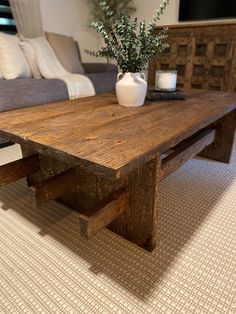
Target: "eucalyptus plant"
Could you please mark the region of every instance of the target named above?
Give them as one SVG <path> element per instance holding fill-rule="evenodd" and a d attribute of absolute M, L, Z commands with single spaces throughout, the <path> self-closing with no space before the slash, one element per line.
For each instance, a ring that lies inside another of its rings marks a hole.
<path fill-rule="evenodd" d="M 109 31 L 110 25 L 112 24 L 119 19 L 122 14 L 129 14 L 129 15 L 135 12 L 136 10 L 132 0 L 106 0 L 107 4 L 108 5 L 110 9 L 110 13 L 108 15 L 106 10 L 104 11 L 102 6 L 101 5 L 99 0 L 86 0 L 86 3 L 89 5 L 90 9 L 90 16 L 92 20 L 92 21 L 101 22 L 106 30 Z"/>
<path fill-rule="evenodd" d="M 137 18 L 133 19 L 132 20 L 128 14 L 121 14 L 119 18 L 111 23 L 108 28 L 102 21 L 93 21 L 92 26 L 95 30 L 98 33 L 103 37 L 105 45 L 98 51 L 86 51 L 91 55 L 97 57 L 103 57 L 115 60 L 123 73 L 128 72 L 141 72 L 153 56 L 164 53 L 168 45 L 165 40 L 167 37 L 165 28 L 158 32 L 156 30 L 156 22 L 160 19 L 170 0 L 163 0 L 156 12 L 151 22 L 147 22 L 144 20 L 139 22 Z M 106 0 L 98 0 L 98 3 L 101 10 L 105 15 L 110 16 L 113 14 L 111 8 Z"/>

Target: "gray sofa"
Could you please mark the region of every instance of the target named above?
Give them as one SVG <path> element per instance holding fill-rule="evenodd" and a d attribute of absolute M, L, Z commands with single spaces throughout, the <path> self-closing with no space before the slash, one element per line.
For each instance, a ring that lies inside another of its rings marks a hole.
<path fill-rule="evenodd" d="M 50 80 L 44 79 L 24 79 L 6 80 L 0 79 L 0 112 L 30 106 L 46 103 L 66 100 L 69 99 L 68 93 L 66 85 L 63 81 L 55 79 Z M 96 63 L 82 63 L 86 72 L 84 73 L 93 83 L 96 93 L 110 92 L 114 91 L 115 84 L 117 76 L 117 68 L 114 64 Z"/>
<path fill-rule="evenodd" d="M 8 80 L 0 79 L 0 112 L 16 109 L 24 107 L 53 102 L 61 101 L 69 99 L 69 97 L 66 85 L 63 81 L 56 79 L 49 80 L 45 79 L 35 79 L 20 79 Z M 116 65 L 105 63 L 81 63 L 83 70 L 82 74 L 87 76 L 92 82 L 95 88 L 96 94 L 101 93 L 114 91 L 118 71 Z M 5 140 L 0 138 L 0 147 L 5 146 Z M 77 51 L 80 62 L 81 61 L 79 48 L 76 42 Z M 68 41 L 67 37 L 59 35 L 63 39 Z M 59 47 L 55 47 L 56 50 Z M 61 58 L 61 55 L 57 56 Z"/>

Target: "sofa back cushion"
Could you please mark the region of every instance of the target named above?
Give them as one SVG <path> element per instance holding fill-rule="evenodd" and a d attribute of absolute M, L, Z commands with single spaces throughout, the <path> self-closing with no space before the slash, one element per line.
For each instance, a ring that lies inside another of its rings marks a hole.
<path fill-rule="evenodd" d="M 30 66 L 33 77 L 33 78 L 38 79 L 42 78 L 37 62 L 36 54 L 34 50 L 33 46 L 30 41 L 26 41 L 28 40 L 23 38 L 22 39 L 20 43 L 20 47 L 21 47 L 28 62 L 28 63 Z"/>
<path fill-rule="evenodd" d="M 19 45 L 20 40 L 18 36 L 5 34 L 6 33 L 0 33 L 0 71 L 4 79 L 30 78 L 32 75 L 30 68 L 24 55 Z"/>
<path fill-rule="evenodd" d="M 3 79 L 2 73 L 0 71 L 0 79 Z"/>
<path fill-rule="evenodd" d="M 58 59 L 64 68 L 68 71 L 72 73 L 83 74 L 85 73 L 84 69 L 81 63 L 77 44 L 72 37 L 70 37 L 63 35 L 52 33 L 47 32 L 46 37 L 48 41 L 55 53 Z"/>

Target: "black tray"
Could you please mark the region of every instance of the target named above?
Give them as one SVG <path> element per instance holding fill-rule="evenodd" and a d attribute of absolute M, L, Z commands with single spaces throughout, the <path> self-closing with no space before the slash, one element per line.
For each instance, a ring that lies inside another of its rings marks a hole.
<path fill-rule="evenodd" d="M 150 101 L 170 100 L 185 100 L 186 98 L 185 94 L 182 90 L 178 89 L 175 91 L 170 92 L 166 91 L 148 90 L 146 98 Z"/>

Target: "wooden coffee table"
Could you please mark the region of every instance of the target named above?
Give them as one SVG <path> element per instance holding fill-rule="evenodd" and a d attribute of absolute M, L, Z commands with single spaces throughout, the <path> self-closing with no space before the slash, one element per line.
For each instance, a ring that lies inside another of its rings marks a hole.
<path fill-rule="evenodd" d="M 20 144 L 22 148 L 23 158 L 19 160 L 0 167 L 0 187 L 26 176 L 34 202 L 39 206 L 56 199 L 74 210 L 79 219 L 82 236 L 89 240 L 107 226 L 113 231 L 132 242 L 150 251 L 156 247 L 158 232 L 158 214 L 159 188 L 161 180 L 176 170 L 185 162 L 197 154 L 226 163 L 230 161 L 236 126 L 236 94 L 229 93 L 192 90 L 187 92 L 187 101 L 177 101 L 149 103 L 139 108 L 127 108 L 119 106 L 113 94 L 105 94 L 87 98 L 43 105 L 7 112 L 0 114 L 0 136 Z"/>

